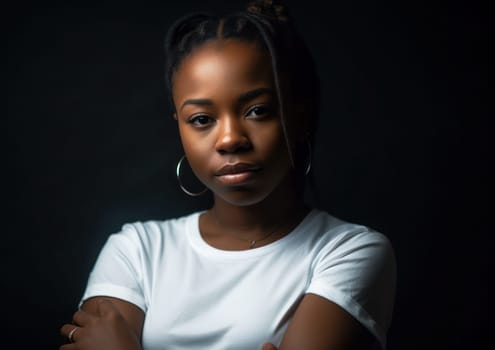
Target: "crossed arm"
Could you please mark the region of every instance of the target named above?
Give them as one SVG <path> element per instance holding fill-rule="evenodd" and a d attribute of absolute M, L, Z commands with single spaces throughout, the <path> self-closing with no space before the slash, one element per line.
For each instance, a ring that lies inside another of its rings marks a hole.
<path fill-rule="evenodd" d="M 366 350 L 372 348 L 375 338 L 359 322 L 339 306 L 319 296 L 312 294 L 306 294 L 297 309 L 282 340 L 278 350 Z M 80 327 L 72 335 L 75 342 L 61 346 L 59 350 L 140 350 L 144 316 L 143 311 L 134 305 L 119 299 L 107 297 L 95 297 L 86 301 L 74 315 L 73 320 L 74 324 L 65 324 L 61 329 L 61 334 L 67 338 L 76 325 Z M 265 343 L 262 348 L 252 350 L 277 350 L 273 344 Z"/>

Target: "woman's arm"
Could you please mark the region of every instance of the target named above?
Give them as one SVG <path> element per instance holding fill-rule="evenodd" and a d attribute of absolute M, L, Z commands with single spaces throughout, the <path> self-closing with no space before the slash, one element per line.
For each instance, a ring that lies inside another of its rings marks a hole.
<path fill-rule="evenodd" d="M 67 324 L 61 327 L 61 334 L 68 337 L 74 327 L 78 327 L 73 333 L 72 339 L 77 345 L 77 349 L 100 350 L 141 350 L 141 342 L 142 330 L 144 322 L 144 312 L 136 306 L 128 302 L 116 298 L 106 297 L 93 297 L 84 302 L 80 309 L 73 315 L 73 324 Z M 60 350 L 69 350 L 76 349 L 76 344 L 72 343 L 61 346 Z"/>
<path fill-rule="evenodd" d="M 282 340 L 279 350 L 363 350 L 372 349 L 376 340 L 372 334 L 354 318 L 343 309 L 336 304 L 324 298 L 314 294 L 306 294 L 298 307 L 292 320 Z M 262 349 L 269 350 L 276 348 L 267 346 Z"/>
<path fill-rule="evenodd" d="M 343 235 L 319 256 L 312 274 L 312 280 L 289 325 L 280 345 L 280 350 L 366 350 L 380 347 L 385 340 L 386 331 L 390 323 L 395 295 L 396 273 L 396 265 L 394 251 L 387 237 L 382 234 L 371 231 L 361 231 L 359 227 L 358 231 Z"/>
<path fill-rule="evenodd" d="M 144 312 L 139 308 L 135 305 L 126 301 L 117 298 L 107 297 L 94 297 L 85 301 L 81 307 L 81 309 L 94 315 L 98 314 L 98 306 L 100 302 L 104 300 L 109 301 L 113 304 L 123 317 L 134 332 L 139 340 L 141 341 L 142 332 L 144 321 Z"/>

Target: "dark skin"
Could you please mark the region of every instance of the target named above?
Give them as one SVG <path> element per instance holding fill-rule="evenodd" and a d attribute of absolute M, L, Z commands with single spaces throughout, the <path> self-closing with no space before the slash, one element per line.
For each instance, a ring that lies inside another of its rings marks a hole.
<path fill-rule="evenodd" d="M 200 217 L 199 227 L 204 240 L 214 247 L 225 250 L 242 250 L 250 248 L 248 242 L 256 240 L 256 247 L 274 242 L 290 232 L 309 211 L 303 204 L 300 177 L 291 163 L 276 102 L 274 82 L 269 58 L 254 44 L 228 39 L 213 41 L 202 45 L 185 58 L 173 78 L 173 97 L 176 109 L 176 117 L 183 147 L 188 160 L 197 177 L 214 193 L 214 206 Z M 278 349 L 283 350 L 337 350 L 370 349 L 375 339 L 362 325 L 338 305 L 314 294 L 306 294 L 300 303 Z M 62 346 L 62 350 L 83 349 L 100 350 L 128 350 L 139 349 L 145 315 L 141 309 L 125 301 L 107 297 L 94 297 L 84 302 L 81 310 L 75 313 L 73 323 L 62 326 L 61 333 L 66 337 L 76 324 L 81 327 L 74 334 L 75 343 Z M 223 174 L 220 170 L 225 164 L 249 164 L 247 168 L 235 174 Z M 261 350 L 278 350 L 273 344 L 265 343 Z M 301 140 L 307 134 L 306 130 L 300 130 Z"/>

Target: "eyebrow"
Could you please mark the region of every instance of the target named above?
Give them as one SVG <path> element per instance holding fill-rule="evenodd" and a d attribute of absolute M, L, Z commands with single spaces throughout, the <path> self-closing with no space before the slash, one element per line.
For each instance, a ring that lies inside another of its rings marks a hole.
<path fill-rule="evenodd" d="M 274 90 L 271 88 L 266 87 L 262 87 L 244 93 L 240 95 L 239 99 L 239 102 L 245 102 L 253 99 L 261 95 L 266 94 L 274 94 Z"/>
<path fill-rule="evenodd" d="M 208 99 L 187 99 L 182 105 L 180 109 L 182 110 L 186 105 L 213 105 L 213 104 L 212 100 Z"/>
<path fill-rule="evenodd" d="M 266 94 L 274 94 L 274 89 L 266 87 L 261 87 L 241 94 L 237 100 L 242 103 L 253 99 L 261 95 Z M 213 105 L 213 101 L 210 99 L 187 99 L 182 105 L 180 109 L 181 110 L 187 105 L 201 105 L 205 106 L 205 105 L 209 106 Z"/>

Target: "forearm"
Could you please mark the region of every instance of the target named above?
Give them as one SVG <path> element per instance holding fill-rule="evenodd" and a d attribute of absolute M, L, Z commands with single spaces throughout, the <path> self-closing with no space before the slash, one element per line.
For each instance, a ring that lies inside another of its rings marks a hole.
<path fill-rule="evenodd" d="M 81 308 L 73 315 L 73 324 L 66 324 L 61 329 L 61 334 L 69 338 L 70 343 L 61 347 L 61 350 L 142 350 L 141 342 L 142 326 L 144 322 L 144 313 L 133 305 L 124 301 L 112 298 L 96 297 L 85 302 Z"/>

